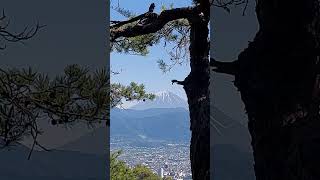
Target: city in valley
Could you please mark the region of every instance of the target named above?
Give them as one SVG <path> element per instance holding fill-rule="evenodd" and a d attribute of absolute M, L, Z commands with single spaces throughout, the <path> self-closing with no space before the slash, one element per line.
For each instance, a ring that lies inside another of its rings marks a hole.
<path fill-rule="evenodd" d="M 122 137 L 111 137 L 111 152 L 118 150 L 122 150 L 123 152 L 119 159 L 124 161 L 130 167 L 140 164 L 146 166 L 156 173 L 161 177 L 171 177 L 175 180 L 191 180 L 191 170 L 189 152 L 189 143 L 185 142 L 175 142 L 175 143 L 167 141 L 139 141 Z"/>
<path fill-rule="evenodd" d="M 190 121 L 187 102 L 172 92 L 166 91 L 157 92 L 155 99 L 141 102 L 133 106 L 128 109 L 114 108 L 111 112 L 110 145 L 111 151 L 123 150 L 119 158 L 120 159 L 127 163 L 130 168 L 136 165 L 145 165 L 161 177 L 170 177 L 175 180 L 191 180 L 191 169 L 189 152 L 190 148 L 190 140 L 191 136 L 190 129 Z"/>

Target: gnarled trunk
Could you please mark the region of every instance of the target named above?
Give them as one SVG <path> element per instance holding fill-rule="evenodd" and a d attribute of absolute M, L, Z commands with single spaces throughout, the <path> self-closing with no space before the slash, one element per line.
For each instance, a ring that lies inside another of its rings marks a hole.
<path fill-rule="evenodd" d="M 260 25 L 260 29 L 253 42 L 250 43 L 248 48 L 241 53 L 236 63 L 235 84 L 238 88 L 247 110 L 249 121 L 249 128 L 252 138 L 252 145 L 254 153 L 256 180 L 320 180 L 320 170 L 319 166 L 320 158 L 319 152 L 320 148 L 320 130 L 319 103 L 316 92 L 319 87 L 315 82 L 319 73 L 319 39 L 320 31 L 319 0 L 313 0 L 257 0 L 256 11 Z"/>
<path fill-rule="evenodd" d="M 191 25 L 190 40 L 190 63 L 191 71 L 187 78 L 183 82 L 184 88 L 188 98 L 190 117 L 190 122 L 191 124 L 190 129 L 192 133 L 190 149 L 190 154 L 192 174 L 194 180 L 210 180 L 210 175 L 209 171 L 210 165 L 209 159 L 210 155 L 210 127 L 209 122 L 210 111 L 209 86 L 209 77 L 210 73 L 209 64 L 209 51 L 208 32 L 209 34 L 208 25 L 208 20 L 200 17 L 190 20 Z"/>
<path fill-rule="evenodd" d="M 210 176 L 209 170 L 210 166 L 210 123 L 209 119 L 210 115 L 209 82 L 210 69 L 209 68 L 209 50 L 208 33 L 209 35 L 208 25 L 210 16 L 209 13 L 209 8 L 210 4 L 208 0 L 195 0 L 194 2 L 196 3 L 194 7 L 178 8 L 163 11 L 153 19 L 149 24 L 135 26 L 127 28 L 119 28 L 119 27 L 137 20 L 138 19 L 133 18 L 129 20 L 121 22 L 112 26 L 111 35 L 111 41 L 115 41 L 117 38 L 124 37 L 134 37 L 151 33 L 155 33 L 163 28 L 168 22 L 180 19 L 188 19 L 191 28 L 190 35 L 190 63 L 191 71 L 184 81 L 173 80 L 172 82 L 182 85 L 184 87 L 188 100 L 190 115 L 190 129 L 192 132 L 190 152 L 192 175 L 194 180 L 209 180 Z"/>

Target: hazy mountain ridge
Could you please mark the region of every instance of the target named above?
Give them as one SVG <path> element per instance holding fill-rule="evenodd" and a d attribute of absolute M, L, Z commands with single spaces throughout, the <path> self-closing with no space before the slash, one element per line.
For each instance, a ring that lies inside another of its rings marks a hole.
<path fill-rule="evenodd" d="M 169 91 L 161 91 L 157 93 L 155 93 L 156 98 L 152 100 L 148 100 L 140 102 L 137 104 L 131 107 L 130 108 L 130 109 L 141 110 L 151 109 L 160 108 L 183 108 L 188 109 L 188 105 L 187 101 L 183 99 L 177 95 Z"/>
<path fill-rule="evenodd" d="M 150 137 L 160 139 L 167 139 L 161 134 L 170 134 L 173 136 L 169 138 L 173 139 L 176 137 L 186 136 L 186 135 L 190 136 L 189 123 L 189 113 L 186 107 L 188 106 L 187 102 L 178 96 L 171 92 L 163 91 L 156 94 L 156 98 L 152 101 L 141 102 L 134 106 L 128 109 L 122 109 L 116 108 L 111 111 L 111 136 L 118 135 L 142 137 Z M 212 143 L 215 144 L 233 144 L 242 151 L 251 151 L 250 142 L 248 142 L 250 136 L 246 127 L 237 121 L 233 119 L 217 108 L 215 106 L 212 113 L 211 120 L 215 126 L 213 129 L 213 133 L 216 138 Z M 171 126 L 177 127 L 175 129 Z"/>
<path fill-rule="evenodd" d="M 58 149 L 73 151 L 78 151 L 76 152 L 91 154 L 104 155 L 108 154 L 108 149 L 109 145 L 107 139 L 108 134 L 109 135 L 108 130 L 109 132 L 108 128 L 104 127 L 100 127 L 91 132 L 84 135 L 79 138 L 60 147 Z"/>
<path fill-rule="evenodd" d="M 185 134 L 185 140 L 186 142 L 190 140 L 189 117 L 189 111 L 181 106 L 187 106 L 187 101 L 174 106 L 177 108 L 170 108 L 171 105 L 166 106 L 166 102 L 172 102 L 171 97 L 171 93 L 156 93 L 161 95 L 156 97 L 155 101 L 150 101 L 146 103 L 141 102 L 135 109 L 134 105 L 131 109 L 120 109 L 116 108 L 111 111 L 111 137 L 122 135 L 127 137 L 128 145 L 147 146 L 149 145 L 153 147 L 159 146 L 162 142 L 150 141 L 151 137 L 164 140 L 173 139 L 178 139 Z M 253 160 L 251 152 L 250 137 L 247 127 L 231 117 L 216 107 L 211 107 L 211 120 L 215 127 L 210 129 L 214 138 L 211 139 L 211 151 L 212 153 L 211 160 L 215 165 L 213 175 L 216 179 L 226 180 L 228 179 L 253 180 Z M 179 128 L 176 129 L 167 127 L 175 125 Z M 228 173 L 231 168 L 234 173 Z M 168 138 L 167 134 L 171 134 L 170 138 Z M 146 108 L 149 104 L 151 108 Z M 152 131 L 147 131 L 148 129 L 152 129 Z M 180 105 L 185 103 L 186 105 Z"/>
<path fill-rule="evenodd" d="M 123 109 L 115 108 L 111 110 L 111 128 L 110 132 L 111 136 L 122 135 L 132 138 L 138 139 L 138 146 L 150 140 L 173 140 L 190 141 L 189 118 L 189 114 L 188 110 L 182 107 L 170 108 L 165 108 L 161 106 L 158 108 L 152 108 L 140 110 L 134 109 Z M 100 165 L 107 161 L 107 157 L 102 155 L 107 148 L 102 148 L 107 144 L 105 136 L 109 133 L 104 126 L 85 133 L 80 137 L 68 142 L 59 148 L 69 151 L 45 152 L 34 159 L 34 165 L 28 165 L 31 167 L 23 168 L 27 165 L 23 165 L 21 169 L 32 172 L 32 173 L 23 172 L 26 177 L 34 179 L 66 179 L 73 180 L 71 177 L 57 177 L 61 174 L 65 174 L 72 175 L 80 170 L 86 172 L 85 168 L 81 167 L 79 168 L 75 167 L 66 172 L 67 166 L 77 165 L 81 166 L 85 162 L 89 163 L 89 168 L 97 166 L 106 167 L 105 165 Z M 213 141 L 212 151 L 220 156 L 212 156 L 213 162 L 220 166 L 215 169 L 215 177 L 223 179 L 234 178 L 238 175 L 243 175 L 242 180 L 250 176 L 245 169 L 252 168 L 252 160 L 247 145 L 250 143 L 245 139 L 248 134 L 246 127 L 237 121 L 233 119 L 217 108 L 214 108 L 212 113 L 215 121 L 218 121 L 223 127 L 218 125 L 219 132 L 214 130 L 214 137 L 217 137 Z M 85 173 L 74 178 L 78 180 L 87 179 L 99 179 L 99 177 L 92 177 L 90 173 L 85 175 Z M 13 168 L 9 168 L 12 170 L 6 171 L 10 174 L 1 174 L 0 178 L 3 179 L 14 173 Z M 20 160 L 27 157 L 27 150 L 23 153 L 19 153 L 20 162 L 25 163 Z M 230 168 L 240 170 L 231 175 L 225 170 Z M 54 162 L 50 167 L 45 162 Z M 33 173 L 38 174 L 35 178 L 31 174 Z M 161 143 L 161 141 L 151 141 L 154 143 Z M 16 175 L 18 180 L 23 176 Z M 71 159 L 77 159 L 80 161 L 74 161 Z M 38 160 L 42 158 L 44 162 Z M 42 176 L 47 174 L 50 176 Z M 106 169 L 99 169 L 101 171 Z M 151 127 L 157 127 L 156 129 Z"/>
<path fill-rule="evenodd" d="M 137 139 L 143 138 L 157 140 L 168 140 L 189 141 L 190 137 L 189 124 L 189 115 L 187 110 L 183 108 L 171 108 L 167 109 L 163 108 L 155 108 L 157 109 L 137 110 L 126 110 L 116 109 L 111 111 L 111 129 L 110 131 L 111 137 L 116 136 L 121 136 L 134 137 Z"/>
<path fill-rule="evenodd" d="M 143 140 L 148 141 L 153 140 L 158 141 L 158 140 L 181 141 L 190 141 L 189 118 L 188 105 L 186 101 L 180 97 L 171 92 L 167 91 L 162 91 L 154 94 L 156 95 L 155 99 L 151 100 L 142 101 L 135 105 L 127 109 L 123 109 L 117 108 L 112 109 L 110 115 L 111 123 L 110 121 L 111 126 L 110 133 L 111 137 L 120 136 L 133 138 L 137 140 Z"/>
<path fill-rule="evenodd" d="M 251 152 L 250 137 L 249 131 L 248 131 L 247 127 L 240 123 L 239 121 L 235 120 L 216 107 L 212 107 L 212 112 L 211 121 L 213 121 L 214 126 L 211 131 L 212 133 L 215 138 L 211 140 L 211 144 L 214 146 L 218 144 L 231 144 L 236 148 L 244 152 Z"/>
<path fill-rule="evenodd" d="M 71 151 L 54 150 L 50 152 L 38 151 L 34 151 L 31 160 L 26 160 L 29 152 L 29 148 L 22 146 L 18 146 L 9 151 L 4 149 L 0 151 L 1 164 L 0 165 L 1 172 L 0 173 L 0 179 L 8 179 L 12 180 L 29 179 L 39 180 L 46 179 L 59 179 L 78 180 L 93 179 L 100 180 L 105 179 L 106 175 L 106 171 L 105 169 L 107 156 L 87 154 Z"/>
<path fill-rule="evenodd" d="M 211 143 L 211 155 L 210 160 L 214 165 L 212 174 L 215 179 L 227 180 L 231 179 L 246 180 L 254 180 L 253 162 L 252 151 L 250 144 L 250 135 L 246 126 L 235 120 L 230 117 L 218 108 L 213 107 L 211 120 L 215 121 L 214 123 L 216 127 L 211 130 L 212 134 Z"/>

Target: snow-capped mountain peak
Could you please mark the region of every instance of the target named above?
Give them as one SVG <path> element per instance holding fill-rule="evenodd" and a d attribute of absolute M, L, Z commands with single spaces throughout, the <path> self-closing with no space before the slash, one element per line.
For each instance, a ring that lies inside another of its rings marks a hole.
<path fill-rule="evenodd" d="M 160 91 L 154 94 L 157 96 L 169 96 L 170 94 L 174 94 L 169 91 Z"/>
<path fill-rule="evenodd" d="M 139 103 L 131 107 L 131 109 L 141 110 L 155 108 L 186 108 L 187 110 L 188 105 L 186 101 L 177 95 L 169 91 L 162 91 L 155 93 L 156 96 L 154 100 L 148 100 L 143 102 L 139 102 Z"/>

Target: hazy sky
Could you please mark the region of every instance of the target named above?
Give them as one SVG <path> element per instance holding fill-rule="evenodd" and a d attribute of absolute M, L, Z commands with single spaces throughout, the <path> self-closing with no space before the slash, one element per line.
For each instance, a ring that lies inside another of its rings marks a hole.
<path fill-rule="evenodd" d="M 20 32 L 27 24 L 30 28 L 37 23 L 48 25 L 43 29 L 32 39 L 26 42 L 26 45 L 18 44 L 8 44 L 7 49 L 0 52 L 0 67 L 6 67 L 4 66 L 15 67 L 30 66 L 43 72 L 47 72 L 51 74 L 56 74 L 62 71 L 65 65 L 76 63 L 93 68 L 102 67 L 106 65 L 107 61 L 106 56 L 107 52 L 106 45 L 106 29 L 107 25 L 106 14 L 106 0 L 100 0 L 91 1 L 85 0 L 55 0 L 51 1 L 35 0 L 22 1 L 20 0 L 1 0 L 0 9 L 4 9 L 11 23 L 10 27 L 12 31 Z"/>
<path fill-rule="evenodd" d="M 107 50 L 106 46 L 107 40 L 106 34 L 107 20 L 106 0 L 97 0 L 93 1 L 85 0 L 54 0 L 50 1 L 36 0 L 30 0 L 26 1 L 18 0 L 1 0 L 0 9 L 4 9 L 7 16 L 10 20 L 10 30 L 17 32 L 21 32 L 25 26 L 33 27 L 38 21 L 46 26 L 35 37 L 27 41 L 25 45 L 18 43 L 13 43 L 7 44 L 7 49 L 0 51 L 0 68 L 16 68 L 29 66 L 41 72 L 56 75 L 61 73 L 66 65 L 71 64 L 79 64 L 93 69 L 106 67 L 107 63 Z M 50 147 L 56 147 L 76 138 L 85 133 L 86 126 L 77 126 L 71 130 L 66 130 L 62 127 L 53 127 L 47 120 L 39 122 L 46 131 L 39 141 Z"/>
<path fill-rule="evenodd" d="M 242 52 L 247 46 L 249 41 L 252 41 L 258 29 L 258 25 L 255 13 L 255 4 L 253 1 L 249 1 L 249 5 L 244 16 L 242 15 L 243 7 L 231 8 L 231 14 L 221 8 L 213 8 L 211 12 L 211 55 L 218 60 L 227 62 L 236 60 L 240 52 Z M 212 104 L 227 114 L 234 119 L 246 124 L 247 120 L 246 114 L 244 112 L 244 106 L 240 97 L 240 95 L 233 83 L 234 77 L 228 75 L 211 72 L 211 83 L 210 87 Z"/>
<path fill-rule="evenodd" d="M 221 61 L 229 62 L 236 60 L 240 52 L 241 52 L 248 46 L 248 41 L 252 41 L 258 29 L 258 26 L 254 9 L 254 4 L 251 0 L 247 10 L 245 16 L 242 16 L 242 8 L 232 8 L 230 14 L 220 8 L 213 8 L 211 11 L 211 56 Z M 213 107 L 216 107 L 235 120 L 241 122 L 245 127 L 247 124 L 247 117 L 244 110 L 244 106 L 239 93 L 233 83 L 234 77 L 227 75 L 211 72 L 210 84 L 211 112 L 213 112 Z M 244 134 L 228 134 L 222 134 L 225 132 L 223 127 L 219 126 L 222 136 L 215 136 L 211 133 L 210 144 L 214 150 L 215 142 L 221 142 L 225 135 L 229 138 L 236 140 L 238 136 L 246 137 L 243 146 L 250 146 L 250 137 L 248 133 Z M 214 151 L 216 152 L 211 154 L 211 164 L 213 164 L 211 172 L 215 172 L 215 168 L 221 165 L 232 167 L 233 161 L 225 162 L 222 164 L 215 162 L 216 157 L 224 155 L 227 160 L 228 153 L 220 151 Z M 242 176 L 247 174 L 251 170 L 239 172 L 229 167 L 228 172 L 238 172 L 237 175 Z M 247 161 L 236 161 L 241 166 L 247 167 Z M 214 119 L 227 126 L 229 124 L 224 124 L 225 120 L 223 119 Z M 210 132 L 215 131 L 215 129 L 211 126 Z M 215 114 L 211 114 L 212 117 L 215 117 Z M 229 148 L 232 148 L 233 143 Z M 235 153 L 231 151 L 229 153 Z M 231 158 L 233 154 L 230 155 Z"/>
<path fill-rule="evenodd" d="M 182 80 L 190 73 L 189 63 L 182 66 L 176 66 L 171 72 L 164 74 L 158 67 L 157 60 L 161 58 L 169 58 L 161 45 L 150 48 L 150 53 L 145 57 L 141 56 L 115 53 L 111 53 L 111 68 L 116 71 L 121 71 L 120 75 L 112 77 L 112 81 L 127 84 L 133 81 L 145 84 L 148 91 L 155 92 L 163 90 L 169 90 L 186 99 L 184 91 L 181 86 L 171 84 L 172 79 Z M 243 7 L 231 8 L 230 14 L 221 8 L 215 8 L 211 13 L 211 53 L 213 57 L 223 61 L 230 61 L 235 60 L 241 51 L 248 46 L 248 41 L 252 41 L 258 28 L 257 22 L 254 10 L 255 3 L 251 1 L 244 17 L 242 14 Z M 246 124 L 246 116 L 244 112 L 244 107 L 240 98 L 240 95 L 232 82 L 234 79 L 233 77 L 221 74 L 212 73 L 211 78 L 211 84 L 210 88 L 212 95 L 212 100 L 214 105 L 232 117 Z M 139 3 L 128 0 L 120 0 L 120 6 L 130 10 L 138 14 L 144 13 L 153 1 L 156 5 L 156 11 L 159 12 L 162 4 L 169 6 L 173 1 L 171 0 L 139 0 Z M 191 4 L 191 0 L 187 1 L 174 1 L 174 2 L 174 7 L 183 7 Z M 111 10 L 111 20 L 123 20 L 123 17 L 113 10 Z M 113 0 L 111 4 L 117 6 L 118 1 Z"/>
<path fill-rule="evenodd" d="M 169 58 L 167 53 L 161 45 L 159 45 L 154 47 L 150 48 L 150 53 L 146 56 L 129 55 L 127 54 L 111 53 L 111 66 L 114 71 L 120 71 L 120 74 L 112 77 L 112 82 L 119 82 L 124 84 L 128 84 L 133 81 L 145 84 L 147 91 L 155 93 L 159 91 L 167 90 L 171 91 L 185 99 L 186 99 L 185 93 L 182 87 L 178 85 L 172 85 L 171 82 L 172 79 L 183 80 L 189 73 L 190 69 L 188 63 L 184 64 L 181 66 L 178 65 L 169 72 L 164 74 L 159 68 L 157 62 L 160 59 L 168 60 Z M 161 0 L 139 0 L 139 2 L 130 0 L 121 0 L 120 3 L 121 7 L 132 11 L 137 14 L 143 13 L 147 11 L 150 4 L 154 2 L 156 6 L 155 12 L 160 12 L 161 6 L 164 5 L 168 7 L 173 3 L 174 7 L 183 7 L 191 5 L 191 0 L 183 1 Z M 111 20 L 123 20 L 123 17 L 113 10 L 111 10 Z M 117 6 L 117 1 L 113 0 L 111 5 Z"/>

